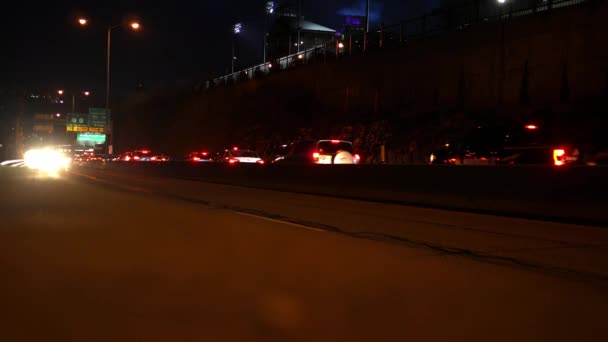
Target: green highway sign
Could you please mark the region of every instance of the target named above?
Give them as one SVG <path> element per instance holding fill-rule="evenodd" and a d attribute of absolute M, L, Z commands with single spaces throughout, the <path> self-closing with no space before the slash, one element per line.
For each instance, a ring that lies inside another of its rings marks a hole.
<path fill-rule="evenodd" d="M 89 118 L 87 114 L 73 113 L 68 113 L 66 116 L 66 131 L 71 132 L 87 132 L 88 130 Z"/>
<path fill-rule="evenodd" d="M 104 132 L 106 125 L 107 121 L 107 117 L 106 112 L 104 108 L 89 108 L 89 131 L 98 132 Z"/>

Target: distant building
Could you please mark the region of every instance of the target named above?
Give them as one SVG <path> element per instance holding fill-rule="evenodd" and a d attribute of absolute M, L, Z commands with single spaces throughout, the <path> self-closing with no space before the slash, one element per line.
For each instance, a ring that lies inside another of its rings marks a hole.
<path fill-rule="evenodd" d="M 351 34 L 354 35 L 362 35 L 365 31 L 366 20 L 365 16 L 344 16 L 344 25 L 341 32 L 343 35 L 347 36 Z"/>
<path fill-rule="evenodd" d="M 295 53 L 298 49 L 298 43 L 300 46 L 300 50 L 311 48 L 334 40 L 336 36 L 336 30 L 321 25 L 301 18 L 300 41 L 298 42 L 298 18 L 297 9 L 292 5 L 288 4 L 284 4 L 275 10 L 275 18 L 268 35 L 268 55 L 271 59 Z"/>

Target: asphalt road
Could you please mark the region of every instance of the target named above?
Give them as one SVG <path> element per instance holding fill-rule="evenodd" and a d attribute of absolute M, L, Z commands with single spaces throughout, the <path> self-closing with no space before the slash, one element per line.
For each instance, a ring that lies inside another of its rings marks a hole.
<path fill-rule="evenodd" d="M 101 171 L 77 169 L 58 178 L 47 178 L 23 168 L 0 168 L 0 341 L 9 341 L 358 341 L 445 340 L 490 341 L 604 341 L 608 305 L 608 229 L 569 225 L 296 194 L 191 181 L 138 176 Z"/>

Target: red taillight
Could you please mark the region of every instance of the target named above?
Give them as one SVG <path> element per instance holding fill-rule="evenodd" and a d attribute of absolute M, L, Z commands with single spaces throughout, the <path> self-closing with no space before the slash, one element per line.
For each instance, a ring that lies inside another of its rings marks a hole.
<path fill-rule="evenodd" d="M 203 157 L 204 156 L 207 156 L 209 154 L 206 152 L 202 152 Z"/>
<path fill-rule="evenodd" d="M 193 159 L 192 157 L 193 161 L 200 161 L 200 158 L 198 157 L 193 157 Z"/>
<path fill-rule="evenodd" d="M 340 140 L 331 140 L 331 143 L 336 144 L 340 142 Z"/>
<path fill-rule="evenodd" d="M 141 152 L 144 154 L 148 154 L 151 152 L 148 150 L 142 150 Z"/>
<path fill-rule="evenodd" d="M 156 161 L 157 159 L 157 157 L 151 157 L 152 162 L 153 161 Z"/>
<path fill-rule="evenodd" d="M 138 156 L 134 156 L 133 160 L 134 158 L 134 160 L 138 160 L 141 158 Z"/>
<path fill-rule="evenodd" d="M 130 161 L 131 158 L 128 156 L 127 156 L 123 159 L 126 161 Z"/>
<path fill-rule="evenodd" d="M 529 124 L 525 126 L 526 129 L 531 130 L 535 130 L 539 127 L 533 124 Z"/>
<path fill-rule="evenodd" d="M 566 154 L 564 149 L 554 149 L 553 151 L 553 155 L 554 165 L 556 166 L 560 166 L 565 164 L 565 159 Z"/>
<path fill-rule="evenodd" d="M 235 159 L 230 159 L 228 160 L 229 164 L 235 164 L 239 162 L 239 160 Z"/>
<path fill-rule="evenodd" d="M 261 164 L 265 164 L 265 163 L 263 160 L 259 160 L 255 163 Z"/>
<path fill-rule="evenodd" d="M 319 159 L 320 154 L 318 152 L 314 152 L 312 155 L 312 157 L 315 161 Z"/>
<path fill-rule="evenodd" d="M 360 156 L 357 154 L 355 154 L 354 157 L 356 161 L 359 161 L 360 160 Z"/>

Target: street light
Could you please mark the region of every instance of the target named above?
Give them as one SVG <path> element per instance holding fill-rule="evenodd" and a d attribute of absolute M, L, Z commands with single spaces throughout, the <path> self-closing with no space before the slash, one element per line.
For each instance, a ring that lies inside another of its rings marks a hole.
<path fill-rule="evenodd" d="M 302 3 L 301 5 L 301 0 L 298 0 L 297 15 L 297 42 L 300 42 L 301 40 L 301 24 L 302 24 L 301 20 L 302 16 L 301 11 Z M 297 47 L 297 51 L 299 54 L 300 50 L 301 44 L 298 44 Z"/>
<path fill-rule="evenodd" d="M 240 33 L 242 28 L 242 24 L 240 23 L 236 23 L 233 28 L 234 32 L 235 35 Z"/>
<path fill-rule="evenodd" d="M 268 14 L 272 14 L 274 13 L 274 9 L 275 5 L 274 1 L 267 1 L 266 4 L 266 13 Z"/>
<path fill-rule="evenodd" d="M 268 30 L 267 26 L 268 16 L 270 16 L 274 13 L 274 9 L 275 5 L 274 1 L 267 1 L 266 4 L 265 8 L 264 25 L 264 36 L 263 57 L 263 63 L 266 63 L 267 57 L 267 44 Z"/>
<path fill-rule="evenodd" d="M 233 25 L 233 29 L 232 46 L 232 52 L 231 69 L 231 73 L 234 73 L 234 64 L 236 59 L 235 52 L 235 44 L 236 36 L 241 33 L 242 27 L 242 23 L 237 23 Z"/>
<path fill-rule="evenodd" d="M 76 94 L 74 93 L 72 93 L 72 113 L 75 113 L 75 100 Z M 87 97 L 91 94 L 90 91 L 83 91 L 81 94 Z M 64 95 L 65 91 L 62 89 L 61 89 L 56 92 L 61 96 Z M 60 103 L 63 103 L 63 101 L 60 101 Z"/>
<path fill-rule="evenodd" d="M 106 89 L 105 108 L 106 118 L 109 127 L 112 123 L 111 116 L 109 109 L 110 87 L 110 72 L 111 50 L 111 30 L 124 26 L 121 23 L 116 25 L 107 25 L 107 43 L 106 66 Z M 137 21 L 132 21 L 129 25 L 133 31 L 137 31 L 141 29 L 141 24 Z M 113 131 L 112 131 L 108 138 L 108 153 L 112 154 Z M 78 21 L 84 27 L 87 23 L 87 18 L 79 18 Z"/>
<path fill-rule="evenodd" d="M 500 4 L 503 4 L 507 1 L 505 0 L 498 0 L 496 1 Z"/>

